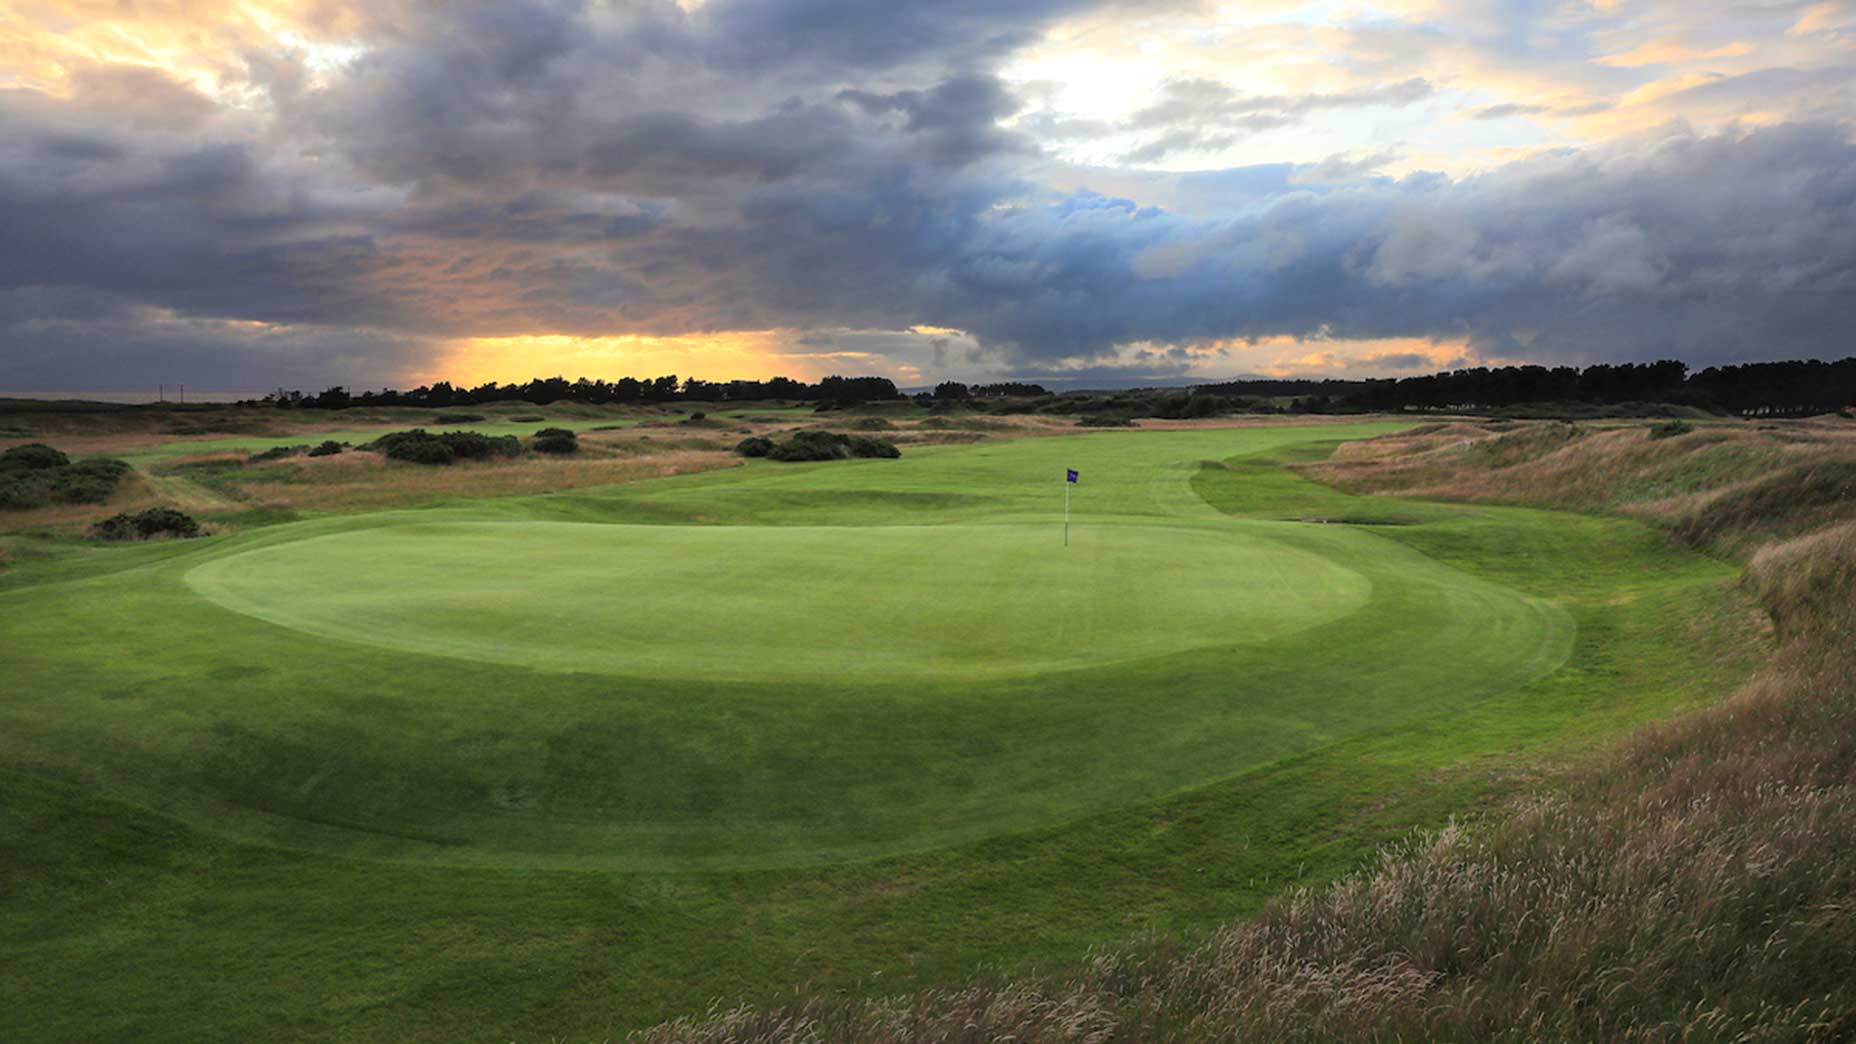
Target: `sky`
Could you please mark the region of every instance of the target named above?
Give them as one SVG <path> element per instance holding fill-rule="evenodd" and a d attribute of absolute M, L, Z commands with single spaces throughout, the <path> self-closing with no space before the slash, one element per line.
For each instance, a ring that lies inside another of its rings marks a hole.
<path fill-rule="evenodd" d="M 675 373 L 709 380 L 878 373 L 904 386 L 1013 378 L 1103 385 L 1247 375 L 1399 376 L 1471 365 L 1682 359 L 1693 364 L 1856 355 L 1856 0 L 1395 0 L 1136 3 L 1119 0 L 709 0 L 422 2 L 403 0 L 9 0 L 0 6 L 0 391 L 380 386 Z"/>

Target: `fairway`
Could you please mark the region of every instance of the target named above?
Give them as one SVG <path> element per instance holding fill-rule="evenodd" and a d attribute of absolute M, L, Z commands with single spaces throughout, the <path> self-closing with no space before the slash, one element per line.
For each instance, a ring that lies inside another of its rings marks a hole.
<path fill-rule="evenodd" d="M 853 673 L 866 678 L 967 678 L 1040 671 L 1236 644 L 1259 644 L 1357 611 L 1371 598 L 1371 583 L 1353 569 L 1257 535 L 1149 525 L 1111 525 L 1085 530 L 1066 548 L 1054 527 L 1023 525 L 916 527 L 672 527 L 530 522 L 382 526 L 221 557 L 188 572 L 188 585 L 222 606 L 310 634 L 399 649 L 537 668 L 654 677 L 793 680 Z"/>

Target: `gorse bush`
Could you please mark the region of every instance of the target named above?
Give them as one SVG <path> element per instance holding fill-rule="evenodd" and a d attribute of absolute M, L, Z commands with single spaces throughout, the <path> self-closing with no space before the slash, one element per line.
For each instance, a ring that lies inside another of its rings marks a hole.
<path fill-rule="evenodd" d="M 90 531 L 92 536 L 98 539 L 114 541 L 143 540 L 162 538 L 189 538 L 201 535 L 200 525 L 192 517 L 172 508 L 154 507 L 134 514 L 122 513 L 93 524 Z"/>
<path fill-rule="evenodd" d="M 542 415 L 520 415 L 509 417 L 510 421 L 514 423 L 539 423 L 545 421 L 546 417 Z"/>
<path fill-rule="evenodd" d="M 1079 419 L 1076 426 L 1090 428 L 1129 428 L 1138 426 L 1133 420 L 1127 417 L 1108 415 L 1091 415 Z"/>
<path fill-rule="evenodd" d="M 251 455 L 247 458 L 249 463 L 262 463 L 292 457 L 306 453 L 310 448 L 305 444 L 272 447 Z"/>
<path fill-rule="evenodd" d="M 535 433 L 532 448 L 538 452 L 558 455 L 576 453 L 579 447 L 576 433 L 569 429 L 552 427 L 539 430 Z"/>
<path fill-rule="evenodd" d="M 131 469 L 124 461 L 107 458 L 95 458 L 72 463 L 64 453 L 44 444 L 28 444 L 11 448 L 0 456 L 0 509 L 20 510 L 41 507 L 54 503 L 99 503 L 108 499 Z"/>
<path fill-rule="evenodd" d="M 488 436 L 473 432 L 459 431 L 432 434 L 420 428 L 387 434 L 362 447 L 381 453 L 391 459 L 427 465 L 447 465 L 459 459 L 486 459 L 517 456 L 521 451 L 521 445 L 514 436 Z"/>
<path fill-rule="evenodd" d="M 440 424 L 463 424 L 483 422 L 486 418 L 482 415 L 467 413 L 439 413 L 434 418 L 434 422 Z"/>
<path fill-rule="evenodd" d="M 70 463 L 67 455 L 46 444 L 33 443 L 13 447 L 0 454 L 0 472 L 49 470 L 66 466 Z"/>
<path fill-rule="evenodd" d="M 343 452 L 343 444 L 333 440 L 327 440 L 308 450 L 307 455 L 311 457 L 320 457 L 337 455 Z"/>
<path fill-rule="evenodd" d="M 869 436 L 839 434 L 825 431 L 802 431 L 794 434 L 787 442 L 773 444 L 766 455 L 771 459 L 783 461 L 819 461 L 858 458 L 898 458 L 901 454 L 899 449 L 889 441 Z"/>
<path fill-rule="evenodd" d="M 770 439 L 760 436 L 754 436 L 742 440 L 735 446 L 735 452 L 744 457 L 759 458 L 768 456 L 775 444 Z"/>

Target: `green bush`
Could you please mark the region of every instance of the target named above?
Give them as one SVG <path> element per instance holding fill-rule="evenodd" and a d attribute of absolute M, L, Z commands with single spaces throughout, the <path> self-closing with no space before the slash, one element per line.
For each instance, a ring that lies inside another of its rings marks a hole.
<path fill-rule="evenodd" d="M 488 436 L 473 432 L 455 431 L 435 435 L 421 429 L 386 434 L 361 448 L 382 452 L 387 458 L 428 465 L 447 465 L 458 459 L 484 459 L 514 456 L 521 452 L 520 442 L 513 436 Z"/>
<path fill-rule="evenodd" d="M 55 502 L 72 503 L 98 503 L 107 500 L 114 492 L 121 480 L 132 469 L 123 461 L 107 458 L 95 458 L 72 463 L 64 453 L 42 444 L 29 444 L 13 448 L 0 455 L 0 509 L 19 510 L 41 507 Z"/>
<path fill-rule="evenodd" d="M 486 418 L 482 415 L 466 413 L 439 413 L 434 418 L 434 422 L 440 424 L 463 424 L 483 422 Z"/>
<path fill-rule="evenodd" d="M 573 432 L 563 429 L 545 429 L 537 434 L 532 444 L 533 449 L 538 452 L 558 455 L 576 453 L 579 448 L 577 437 Z"/>
<path fill-rule="evenodd" d="M 44 506 L 52 502 L 53 494 L 50 480 L 39 474 L 27 472 L 0 472 L 0 509 L 11 510 L 24 510 Z"/>
<path fill-rule="evenodd" d="M 454 462 L 457 455 L 450 445 L 441 439 L 431 438 L 396 440 L 384 451 L 388 458 L 422 465 L 448 465 Z"/>
<path fill-rule="evenodd" d="M 327 440 L 308 450 L 307 455 L 311 457 L 321 457 L 339 454 L 343 452 L 343 444 L 334 440 Z"/>
<path fill-rule="evenodd" d="M 542 415 L 520 415 L 509 418 L 512 423 L 538 423 L 546 421 L 546 417 Z"/>
<path fill-rule="evenodd" d="M 489 459 L 499 457 L 511 457 L 521 454 L 520 442 L 513 436 L 492 436 L 466 431 L 445 432 L 437 437 L 451 448 L 457 459 Z"/>
<path fill-rule="evenodd" d="M 576 433 L 572 430 L 558 427 L 542 428 L 533 433 L 535 438 L 563 437 L 568 438 L 577 438 Z"/>
<path fill-rule="evenodd" d="M 1682 420 L 1669 420 L 1654 424 L 1648 430 L 1648 438 L 1654 440 L 1664 439 L 1678 436 L 1694 431 L 1694 426 Z"/>
<path fill-rule="evenodd" d="M 174 509 L 163 507 L 154 507 L 135 514 L 121 513 L 93 524 L 90 530 L 91 535 L 98 539 L 115 541 L 140 540 L 168 537 L 189 538 L 201 535 L 199 524 L 192 517 Z"/>
<path fill-rule="evenodd" d="M 741 456 L 752 458 L 759 458 L 768 456 L 775 445 L 770 439 L 760 436 L 753 436 L 740 441 L 734 449 Z"/>
<path fill-rule="evenodd" d="M 1137 426 L 1133 420 L 1126 417 L 1106 415 L 1083 416 L 1078 422 L 1076 426 L 1094 428 L 1127 428 Z"/>
<path fill-rule="evenodd" d="M 900 458 L 900 450 L 890 441 L 868 436 L 847 435 L 821 431 L 802 431 L 794 434 L 787 442 L 772 445 L 767 454 L 770 459 L 785 461 L 815 461 L 857 458 Z"/>
<path fill-rule="evenodd" d="M 79 462 L 52 472 L 53 493 L 58 499 L 71 503 L 100 503 L 107 500 L 114 492 L 122 477 L 131 470 L 124 461 L 106 458 L 98 458 Z"/>
<path fill-rule="evenodd" d="M 0 454 L 0 471 L 37 471 L 61 468 L 69 464 L 69 459 L 64 453 L 44 444 L 33 443 L 13 447 Z"/>
<path fill-rule="evenodd" d="M 247 458 L 249 463 L 261 463 L 296 456 L 304 453 L 310 448 L 305 444 L 273 447 L 251 455 Z"/>

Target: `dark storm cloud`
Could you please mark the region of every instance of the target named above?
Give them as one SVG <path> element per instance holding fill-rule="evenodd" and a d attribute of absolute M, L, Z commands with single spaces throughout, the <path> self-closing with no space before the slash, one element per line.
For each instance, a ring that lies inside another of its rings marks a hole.
<path fill-rule="evenodd" d="M 1411 105 L 1433 92 L 1423 78 L 1307 96 L 1250 96 L 1209 80 L 1176 81 L 1156 104 L 1109 128 L 1029 118 L 1007 128 L 1021 102 L 997 74 L 998 59 L 1072 4 L 805 2 L 711 4 L 690 15 L 668 2 L 603 5 L 527 0 L 495 5 L 378 4 L 352 15 L 364 53 L 320 85 L 300 55 L 250 54 L 248 86 L 272 99 L 266 110 L 204 109 L 194 88 L 138 70 L 90 69 L 68 98 L 0 91 L 0 380 L 55 385 L 117 366 L 141 383 L 183 362 L 254 382 L 265 369 L 363 383 L 415 365 L 445 337 L 535 333 L 664 334 L 765 328 L 895 330 L 922 325 L 966 330 L 994 365 L 1023 373 L 1061 373 L 1134 355 L 1143 372 L 1173 375 L 1192 363 L 1179 345 L 1274 336 L 1466 338 L 1486 352 L 1555 360 L 1676 354 L 1692 360 L 1845 352 L 1842 309 L 1856 285 L 1856 159 L 1843 124 L 1796 125 L 1707 137 L 1682 131 L 1528 160 L 1476 178 L 1374 177 L 1387 152 L 1165 177 L 1173 210 L 1085 191 L 1057 195 L 1032 177 L 1051 165 L 1034 144 L 1060 133 L 1147 133 L 1152 156 L 1346 107 Z M 1695 89 L 1747 96 L 1837 84 L 1741 78 Z"/>

